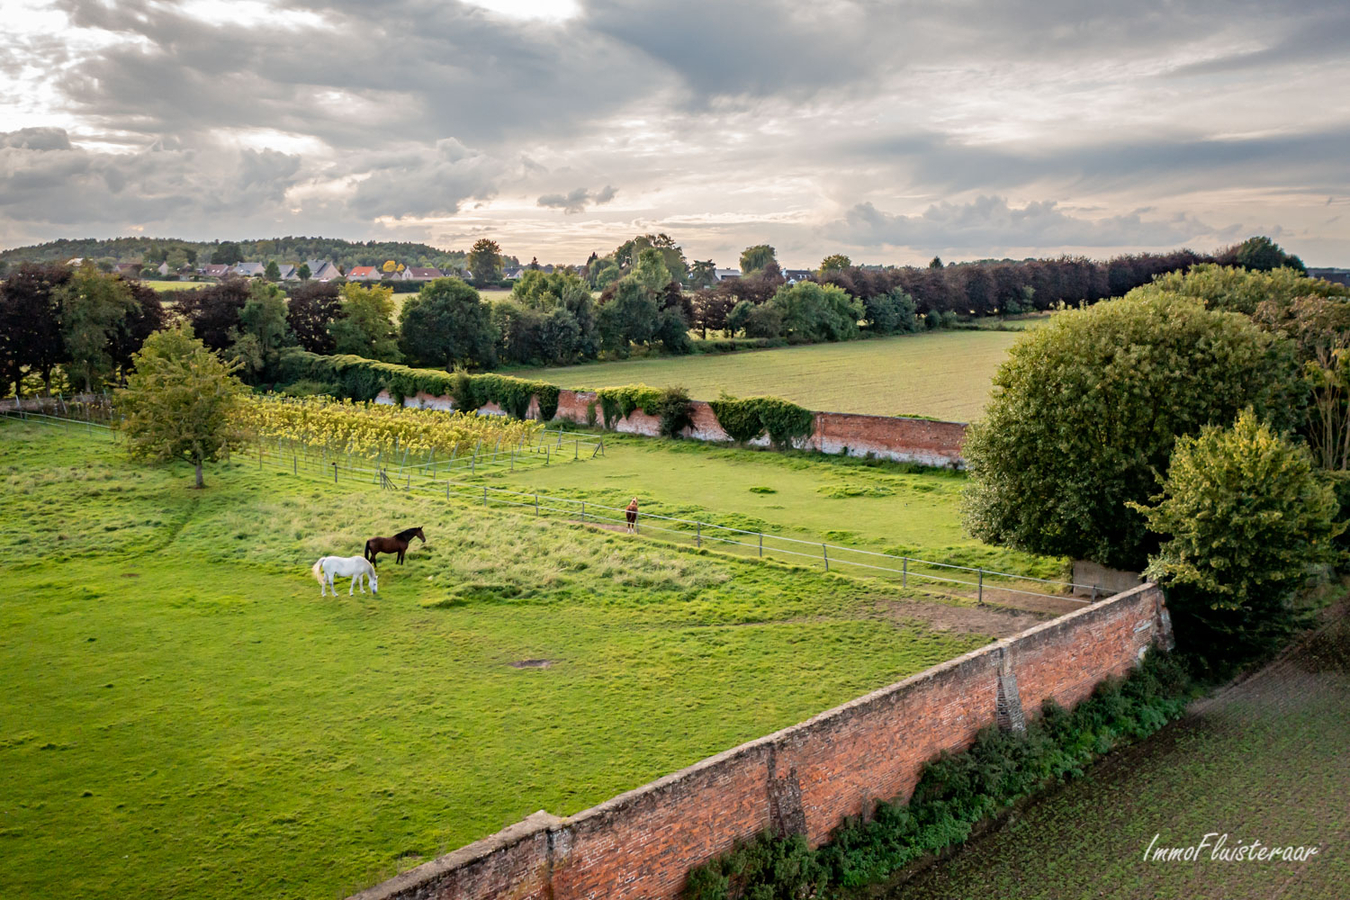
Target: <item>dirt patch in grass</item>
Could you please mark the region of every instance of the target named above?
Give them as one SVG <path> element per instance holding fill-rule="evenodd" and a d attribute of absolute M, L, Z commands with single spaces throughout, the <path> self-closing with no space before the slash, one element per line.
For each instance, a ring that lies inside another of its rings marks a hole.
<path fill-rule="evenodd" d="M 551 668 L 556 662 L 556 660 L 548 659 L 525 659 L 508 663 L 511 667 L 519 669 L 536 669 Z"/>
<path fill-rule="evenodd" d="M 906 599 L 896 600 L 879 600 L 875 606 L 881 614 L 897 622 L 909 625 L 920 624 L 937 631 L 964 634 L 980 634 L 1003 638 L 1019 633 L 1053 617 L 1036 612 L 990 607 L 974 607 Z"/>

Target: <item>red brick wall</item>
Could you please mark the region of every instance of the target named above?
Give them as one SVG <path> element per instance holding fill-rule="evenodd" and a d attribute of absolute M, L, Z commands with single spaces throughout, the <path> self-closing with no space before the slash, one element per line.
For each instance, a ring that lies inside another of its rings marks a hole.
<path fill-rule="evenodd" d="M 530 826 L 531 819 L 508 830 L 357 896 L 362 900 L 446 900 L 483 897 L 486 884 L 504 897 L 539 897 L 546 889 L 551 900 L 678 897 L 688 869 L 767 827 L 804 832 L 814 846 L 824 842 L 844 817 L 869 813 L 876 799 L 908 799 L 924 764 L 940 752 L 965 748 L 979 729 L 995 722 L 999 675 L 1016 679 L 1018 699 L 1029 716 L 1049 697 L 1067 706 L 1085 698 L 1101 679 L 1128 671 L 1152 643 L 1170 641 L 1170 629 L 1160 589 L 1147 584 L 938 666 L 774 734 L 733 749 L 573 816 Z"/>
<path fill-rule="evenodd" d="M 877 457 L 933 465 L 962 465 L 961 451 L 966 426 L 961 423 L 843 413 L 817 412 L 814 432 L 802 445 L 803 449 L 816 449 L 826 453 L 865 456 L 869 453 Z M 710 405 L 702 401 L 693 401 L 692 408 L 693 425 L 685 432 L 687 437 L 710 442 L 730 442 L 730 438 L 720 425 Z M 588 422 L 588 407 L 597 400 L 595 392 L 560 390 L 558 407 L 554 421 L 568 421 L 581 424 Z M 659 433 L 659 420 L 639 410 L 611 425 L 613 431 L 656 437 Z M 453 409 L 451 398 L 419 394 L 405 400 L 405 405 L 439 409 Z M 500 408 L 490 404 L 480 412 L 500 414 Z M 537 401 L 531 401 L 530 416 L 538 416 Z M 768 446 L 768 439 L 763 437 L 752 443 L 758 446 Z M 602 423 L 604 417 L 596 404 L 596 423 Z M 383 391 L 376 402 L 393 402 Z"/>

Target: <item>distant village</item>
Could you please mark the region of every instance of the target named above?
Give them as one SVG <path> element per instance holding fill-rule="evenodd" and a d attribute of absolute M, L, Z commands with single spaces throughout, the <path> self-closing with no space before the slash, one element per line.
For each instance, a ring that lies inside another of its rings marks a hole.
<path fill-rule="evenodd" d="M 293 283 L 304 281 L 324 282 L 339 281 L 362 283 L 425 283 L 439 278 L 454 277 L 472 282 L 472 276 L 467 269 L 408 266 L 396 263 L 351 266 L 345 271 L 330 259 L 310 259 L 297 263 L 276 263 L 276 272 L 269 272 L 269 262 L 245 261 L 232 264 L 209 264 L 174 267 L 166 261 L 154 266 L 132 261 L 114 264 L 112 270 L 128 278 L 179 280 L 186 282 L 214 282 L 233 277 L 251 278 Z M 506 266 L 500 271 L 501 282 L 515 282 L 532 269 L 548 274 L 556 272 L 572 272 L 583 278 L 587 277 L 589 265 L 585 263 L 574 266 L 533 264 Z M 781 274 L 788 285 L 811 279 L 818 273 L 808 269 L 782 269 Z M 714 268 L 711 279 L 717 283 L 738 280 L 743 276 L 739 268 Z M 77 268 L 87 260 L 76 256 L 65 262 Z"/>
<path fill-rule="evenodd" d="M 328 259 L 311 259 L 298 263 L 276 264 L 276 273 L 269 275 L 267 262 L 247 261 L 231 264 L 208 264 L 175 268 L 163 261 L 157 266 L 143 266 L 141 262 L 127 262 L 115 264 L 112 270 L 128 278 L 156 278 L 191 281 L 217 281 L 232 277 L 256 278 L 282 282 L 314 281 L 320 283 L 339 280 L 367 283 L 380 282 L 428 282 L 439 278 L 454 277 L 469 281 L 473 278 L 467 269 L 406 266 L 399 264 L 352 266 L 345 271 Z M 510 266 L 503 268 L 501 275 L 503 281 L 516 282 L 529 270 L 536 269 L 546 274 L 557 272 L 571 272 L 585 278 L 589 265 L 584 263 L 576 266 L 546 264 L 542 265 Z M 716 283 L 739 279 L 743 273 L 737 268 L 715 268 L 712 273 Z M 807 269 L 786 269 L 781 271 L 788 284 L 810 279 L 815 273 Z M 67 264 L 77 267 L 86 262 L 82 257 L 67 259 Z"/>

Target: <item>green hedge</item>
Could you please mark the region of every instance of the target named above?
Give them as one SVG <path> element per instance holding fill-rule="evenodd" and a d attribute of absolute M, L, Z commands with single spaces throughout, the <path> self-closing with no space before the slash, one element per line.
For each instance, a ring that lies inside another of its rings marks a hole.
<path fill-rule="evenodd" d="M 325 388 L 337 395 L 370 402 L 384 389 L 397 402 L 420 393 L 451 397 L 457 409 L 472 410 L 493 402 L 514 417 L 525 419 L 532 398 L 537 398 L 541 420 L 551 421 L 558 409 L 560 389 L 557 385 L 491 373 L 479 374 L 415 368 L 348 355 L 321 355 L 293 347 L 281 352 L 275 389 L 286 393 L 293 385 L 308 393 Z M 725 395 L 710 404 L 722 428 L 736 441 L 746 443 L 767 432 L 775 448 L 786 448 L 811 434 L 814 427 L 814 412 L 774 396 L 739 399 Z M 639 409 L 660 419 L 662 435 L 677 438 L 692 422 L 692 402 L 683 387 L 659 389 L 640 384 L 600 389 L 595 392 L 604 427 L 612 430 L 619 421 Z"/>
<path fill-rule="evenodd" d="M 414 368 L 347 355 L 324 356 L 293 348 L 282 353 L 278 368 L 279 387 L 303 381 L 333 385 L 340 395 L 368 402 L 385 389 L 397 403 L 420 392 L 435 396 L 451 396 L 459 409 L 477 409 L 490 401 L 517 418 L 525 418 L 532 397 L 538 397 L 540 414 L 544 421 L 551 420 L 558 407 L 559 388 L 555 385 L 494 374 L 473 374 Z"/>
<path fill-rule="evenodd" d="M 849 819 L 836 830 L 831 843 L 813 851 L 800 836 L 782 838 L 766 832 L 690 872 L 683 896 L 692 900 L 738 900 L 742 898 L 831 897 L 850 889 L 882 881 L 912 861 L 966 841 L 975 826 L 1058 779 L 1080 776 L 1088 762 L 1121 744 L 1149 736 L 1180 715 L 1197 691 L 1186 662 L 1176 655 L 1155 651 L 1127 679 L 1104 681 L 1089 698 L 1069 712 L 1047 700 L 1040 719 L 1030 722 L 1025 733 L 1003 732 L 991 727 L 980 732 L 968 751 L 940 756 L 926 766 L 908 804 L 878 803 L 872 820 Z"/>

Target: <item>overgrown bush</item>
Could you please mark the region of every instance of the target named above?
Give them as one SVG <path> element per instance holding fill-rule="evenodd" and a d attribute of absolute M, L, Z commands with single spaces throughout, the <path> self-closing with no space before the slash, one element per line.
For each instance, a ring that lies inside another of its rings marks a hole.
<path fill-rule="evenodd" d="M 710 404 L 721 426 L 734 441 L 746 443 L 767 432 L 771 442 L 777 448 L 791 448 L 798 441 L 810 435 L 814 429 L 815 413 L 781 398 L 765 397 L 739 399 L 725 394 Z"/>
<path fill-rule="evenodd" d="M 1185 659 L 1155 650 L 1126 679 L 1102 682 L 1092 696 L 1069 712 L 1049 701 L 1024 733 L 1003 732 L 991 727 L 980 732 L 969 750 L 941 756 L 927 764 L 908 804 L 879 802 L 870 821 L 854 818 L 842 823 L 826 846 L 812 852 L 800 836 L 778 837 L 766 833 L 691 871 L 683 895 L 692 900 L 749 900 L 839 895 L 840 890 L 878 882 L 919 857 L 962 843 L 978 824 L 1057 779 L 1078 776 L 1092 759 L 1124 741 L 1144 738 L 1179 716 L 1197 689 Z"/>
<path fill-rule="evenodd" d="M 660 401 L 660 392 L 656 389 L 640 384 L 598 389 L 596 393 L 603 416 L 603 425 L 611 430 L 619 420 L 628 416 L 636 410 L 641 409 L 645 412 L 650 412 Z"/>
<path fill-rule="evenodd" d="M 646 410 L 659 418 L 660 435 L 671 438 L 680 437 L 683 431 L 692 425 L 692 402 L 686 389 L 682 387 L 668 387 L 661 392 L 654 408 Z"/>

